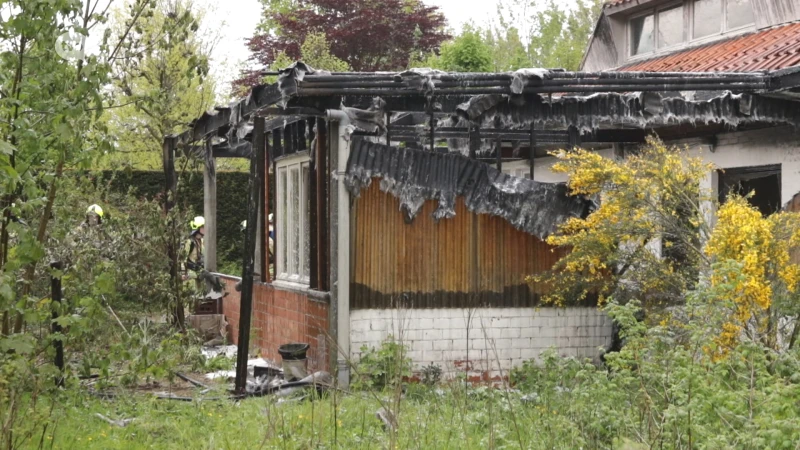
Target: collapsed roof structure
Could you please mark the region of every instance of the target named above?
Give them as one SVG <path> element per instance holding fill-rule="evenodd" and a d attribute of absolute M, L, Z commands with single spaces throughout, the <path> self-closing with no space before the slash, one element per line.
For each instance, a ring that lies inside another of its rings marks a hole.
<path fill-rule="evenodd" d="M 208 112 L 190 124 L 188 131 L 164 140 L 164 162 L 168 190 L 175 190 L 174 151 L 206 150 L 206 217 L 216 217 L 212 161 L 219 156 L 251 158 L 251 183 L 245 261 L 238 328 L 240 355 L 247 355 L 255 273 L 261 274 L 260 299 L 299 292 L 304 311 L 317 311 L 321 297 L 331 306 L 314 319 L 313 333 L 295 334 L 286 325 L 267 333 L 269 342 L 281 335 L 300 340 L 334 335 L 340 354 L 350 354 L 351 311 L 392 307 L 398 295 L 426 308 L 465 308 L 477 301 L 482 305 L 528 307 L 536 304 L 539 294 L 525 287 L 522 279 L 533 270 L 548 270 L 552 250 L 541 241 L 567 218 L 586 215 L 592 205 L 591 199 L 569 197 L 563 184 L 542 183 L 533 176 L 536 165 L 554 149 L 577 146 L 596 149 L 643 143 L 647 134 L 656 133 L 666 140 L 691 137 L 713 140 L 717 132 L 800 124 L 800 68 L 752 72 L 645 72 L 625 71 L 577 72 L 528 68 L 508 73 L 451 73 L 422 69 L 391 73 L 329 73 L 299 62 L 277 73 L 277 83 L 255 86 L 244 99 Z M 425 222 L 414 228 L 397 228 L 397 211 L 384 210 L 390 198 L 380 197 L 368 186 L 377 178 L 383 191 L 398 201 L 407 222 Z M 267 259 L 265 221 L 275 207 L 277 236 L 275 262 Z M 529 180 L 503 173 L 503 166 L 526 161 Z M 422 229 L 435 233 L 436 249 L 414 246 Z M 215 232 L 211 221 L 207 225 L 207 255 L 213 255 Z M 369 198 L 355 215 L 352 206 L 364 191 Z M 436 204 L 427 217 L 415 219 L 431 200 Z M 457 223 L 448 227 L 433 228 L 429 220 Z M 486 222 L 477 217 L 499 218 L 504 223 Z M 432 274 L 420 270 L 433 259 Z M 309 213 L 308 223 L 302 222 L 303 209 Z M 303 162 L 286 165 L 298 155 Z M 277 281 L 269 276 L 272 263 Z M 297 180 L 308 176 L 308 186 Z M 336 354 L 328 354 L 335 365 Z"/>
<path fill-rule="evenodd" d="M 567 146 L 644 142 L 645 133 L 655 132 L 667 138 L 673 135 L 707 134 L 709 129 L 730 129 L 800 123 L 800 109 L 794 100 L 800 85 L 800 69 L 752 72 L 572 72 L 560 70 L 524 69 L 509 73 L 448 73 L 420 68 L 397 73 L 330 73 L 299 62 L 279 72 L 276 84 L 254 86 L 247 98 L 207 113 L 192 123 L 188 131 L 166 139 L 174 149 L 192 145 L 202 140 L 210 140 L 216 157 L 247 157 L 252 149 L 253 116 L 270 117 L 263 126 L 272 137 L 269 160 L 306 149 L 304 143 L 313 141 L 314 126 L 308 120 L 326 116 L 328 110 L 342 110 L 349 118 L 353 136 L 437 152 L 456 152 L 470 158 L 495 163 L 499 169 L 505 161 L 528 159 L 532 172 L 536 158 L 546 156 L 550 149 Z M 554 225 L 534 225 L 528 220 L 511 220 L 542 237 L 552 231 Z M 432 186 L 416 185 L 415 189 L 430 190 Z M 489 205 L 475 208 L 490 211 Z M 432 184 L 437 177 L 425 177 Z"/>

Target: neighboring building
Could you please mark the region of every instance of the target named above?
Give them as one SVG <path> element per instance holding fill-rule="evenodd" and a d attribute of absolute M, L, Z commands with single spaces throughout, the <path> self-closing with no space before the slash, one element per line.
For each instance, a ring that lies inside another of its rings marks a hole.
<path fill-rule="evenodd" d="M 391 334 L 409 345 L 416 369 L 434 362 L 451 374 L 463 370 L 472 378 L 490 379 L 554 346 L 560 354 L 596 359 L 612 337 L 611 320 L 591 304 L 563 309 L 544 307 L 539 302 L 547 287 L 525 285 L 524 276 L 548 270 L 560 255 L 542 241 L 565 218 L 587 214 L 586 202 L 565 196 L 563 175 L 551 173 L 549 150 L 580 144 L 609 157 L 623 157 L 628 147 L 640 145 L 647 133 L 656 133 L 669 143 L 684 144 L 725 170 L 709 173 L 704 185 L 724 196 L 732 190 L 757 189 L 753 200 L 766 214 L 787 205 L 800 191 L 800 93 L 800 28 L 800 3 L 788 0 L 616 0 L 606 5 L 586 54 L 582 73 L 534 70 L 471 77 L 428 72 L 329 75 L 316 73 L 299 64 L 285 72 L 277 85 L 255 87 L 247 99 L 199 119 L 179 142 L 225 137 L 229 149 L 249 145 L 251 116 L 258 110 L 282 116 L 264 122 L 269 156 L 267 195 L 276 218 L 276 280 L 262 279 L 255 289 L 253 318 L 257 344 L 267 357 L 277 358 L 277 345 L 292 341 L 310 342 L 312 367 L 336 366 L 346 379 L 346 359 L 358 357 L 360 346 L 377 346 Z M 239 322 L 238 294 L 231 289 L 223 308 L 235 331 Z M 658 71 L 664 74 L 628 74 L 632 71 Z"/>
<path fill-rule="evenodd" d="M 800 66 L 800 0 L 613 0 L 606 3 L 588 47 L 581 70 L 590 71 L 712 72 L 749 72 L 786 70 Z M 754 202 L 765 213 L 776 211 L 786 205 L 800 190 L 800 135 L 794 125 L 777 127 L 762 124 L 757 126 L 705 126 L 690 139 L 667 135 L 671 143 L 690 144 L 706 159 L 722 169 L 709 174 L 705 187 L 718 191 L 721 200 L 732 190 L 747 192 L 755 188 Z"/>

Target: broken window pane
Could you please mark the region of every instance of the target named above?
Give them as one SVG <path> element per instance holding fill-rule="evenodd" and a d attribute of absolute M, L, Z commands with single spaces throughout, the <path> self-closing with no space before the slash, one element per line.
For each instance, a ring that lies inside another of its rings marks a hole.
<path fill-rule="evenodd" d="M 636 55 L 651 52 L 654 50 L 654 15 L 647 15 L 635 18 L 630 21 L 631 43 L 631 55 Z"/>
<path fill-rule="evenodd" d="M 722 12 L 722 7 L 721 0 L 696 0 L 694 3 L 694 15 L 693 19 L 694 29 L 694 38 L 700 38 L 721 32 L 721 28 L 722 20 L 720 19 Z"/>
<path fill-rule="evenodd" d="M 745 26 L 754 23 L 754 14 L 750 0 L 728 0 L 727 7 L 727 27 L 729 30 Z"/>
<path fill-rule="evenodd" d="M 663 10 L 658 13 L 658 44 L 659 48 L 664 48 L 673 46 L 683 42 L 684 28 L 684 20 L 683 7 L 680 5 L 675 7 Z"/>
<path fill-rule="evenodd" d="M 290 175 L 291 190 L 290 195 L 291 198 L 290 213 L 291 238 L 289 262 L 289 273 L 295 276 L 298 272 L 300 255 L 299 251 L 300 239 L 300 214 L 301 208 L 300 201 L 299 168 L 295 166 L 291 168 Z"/>

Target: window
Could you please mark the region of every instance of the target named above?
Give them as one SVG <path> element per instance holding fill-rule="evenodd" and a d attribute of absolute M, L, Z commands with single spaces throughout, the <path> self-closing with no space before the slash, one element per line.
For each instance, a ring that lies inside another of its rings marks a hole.
<path fill-rule="evenodd" d="M 684 10 L 682 5 L 678 4 L 646 13 L 632 18 L 629 22 L 630 38 L 630 55 L 634 56 L 646 54 L 678 45 L 684 41 Z"/>
<path fill-rule="evenodd" d="M 696 0 L 694 3 L 693 26 L 694 24 L 694 38 L 700 38 L 721 32 L 722 21 L 720 21 L 722 9 L 722 0 Z"/>
<path fill-rule="evenodd" d="M 276 193 L 278 201 L 276 230 L 277 246 L 277 279 L 305 284 L 309 284 L 309 232 L 308 228 L 309 206 L 308 200 L 310 176 L 308 156 L 304 155 L 291 158 L 278 162 L 277 173 L 278 180 Z"/>
<path fill-rule="evenodd" d="M 775 165 L 750 167 L 720 170 L 719 181 L 719 203 L 724 203 L 729 195 L 734 194 L 745 196 L 752 194 L 748 199 L 749 203 L 760 210 L 763 216 L 767 216 L 781 210 L 781 165 Z"/>
<path fill-rule="evenodd" d="M 628 22 L 628 41 L 629 55 L 633 57 L 651 54 L 685 44 L 687 40 L 703 39 L 742 29 L 752 25 L 755 21 L 751 0 L 685 0 L 662 7 L 652 8 L 631 16 Z"/>
<path fill-rule="evenodd" d="M 655 48 L 653 44 L 653 35 L 656 25 L 652 15 L 648 15 L 635 18 L 636 19 L 631 20 L 631 55 L 639 55 L 652 52 Z"/>
<path fill-rule="evenodd" d="M 658 14 L 658 48 L 664 48 L 672 47 L 684 41 L 684 20 L 683 7 L 679 5 L 674 7 L 662 10 Z"/>
<path fill-rule="evenodd" d="M 694 0 L 693 23 L 693 38 L 698 39 L 745 27 L 754 23 L 754 14 L 750 0 Z"/>
<path fill-rule="evenodd" d="M 753 9 L 750 3 L 750 0 L 727 0 L 726 18 L 728 30 L 743 27 L 754 23 L 755 21 Z"/>

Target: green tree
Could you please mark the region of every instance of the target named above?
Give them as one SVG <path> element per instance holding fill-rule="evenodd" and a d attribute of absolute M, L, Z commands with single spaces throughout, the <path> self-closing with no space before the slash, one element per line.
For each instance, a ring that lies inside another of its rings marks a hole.
<path fill-rule="evenodd" d="M 331 54 L 330 50 L 330 46 L 324 33 L 310 33 L 302 44 L 300 52 L 301 56 L 301 60 L 316 69 L 326 70 L 332 72 L 343 72 L 351 70 L 350 66 L 344 61 Z M 276 59 L 270 68 L 273 70 L 279 70 L 286 67 L 294 62 L 291 58 L 282 52 Z"/>
<path fill-rule="evenodd" d="M 470 24 L 466 24 L 459 35 L 455 38 L 442 44 L 439 55 L 431 54 L 424 61 L 414 62 L 411 66 L 420 67 L 427 67 L 452 72 L 488 72 L 493 71 L 492 48 L 485 40 L 481 30 Z"/>
<path fill-rule="evenodd" d="M 56 200 L 61 193 L 64 171 L 87 166 L 101 154 L 111 150 L 105 125 L 100 119 L 107 104 L 110 64 L 119 54 L 122 45 L 110 45 L 107 39 L 102 39 L 98 55 L 87 55 L 85 39 L 92 28 L 105 21 L 104 12 L 98 1 L 50 0 L 9 0 L 0 5 L 3 18 L 0 22 L 0 173 L 0 214 L 0 311 L 2 318 L 0 337 L 0 446 L 7 449 L 22 445 L 29 436 L 13 434 L 20 420 L 36 422 L 44 412 L 23 398 L 35 398 L 38 392 L 52 388 L 57 372 L 45 353 L 60 336 L 45 332 L 50 329 L 51 307 L 48 297 L 33 295 L 36 275 L 50 273 L 41 263 Z M 138 10 L 144 8 L 141 1 L 132 6 Z M 132 21 L 123 34 L 135 26 L 137 21 Z"/>
<path fill-rule="evenodd" d="M 487 43 L 491 48 L 491 53 L 493 66 L 492 70 L 497 72 L 512 71 L 522 68 L 529 67 L 530 63 L 526 49 L 522 42 L 518 29 L 514 27 L 509 27 L 503 30 L 499 29 L 487 31 L 486 36 Z"/>
<path fill-rule="evenodd" d="M 528 51 L 531 64 L 535 67 L 552 68 L 561 68 L 569 70 L 577 70 L 580 64 L 602 6 L 602 0 L 577 0 L 575 8 L 568 10 L 561 7 L 554 1 L 550 0 L 545 10 L 537 13 L 533 19 L 533 27 Z"/>
<path fill-rule="evenodd" d="M 161 149 L 164 136 L 183 131 L 191 121 L 212 107 L 215 102 L 215 82 L 209 75 L 209 56 L 213 42 L 207 42 L 197 33 L 204 12 L 194 9 L 190 3 L 159 0 L 141 14 L 147 18 L 127 36 L 121 35 L 138 12 L 132 8 L 125 12 L 117 11 L 112 28 L 116 30 L 120 40 L 124 37 L 127 41 L 113 66 L 115 95 L 120 106 L 109 111 L 106 118 L 116 138 L 117 151 L 107 157 L 113 168 L 130 163 L 144 169 L 161 169 Z"/>

